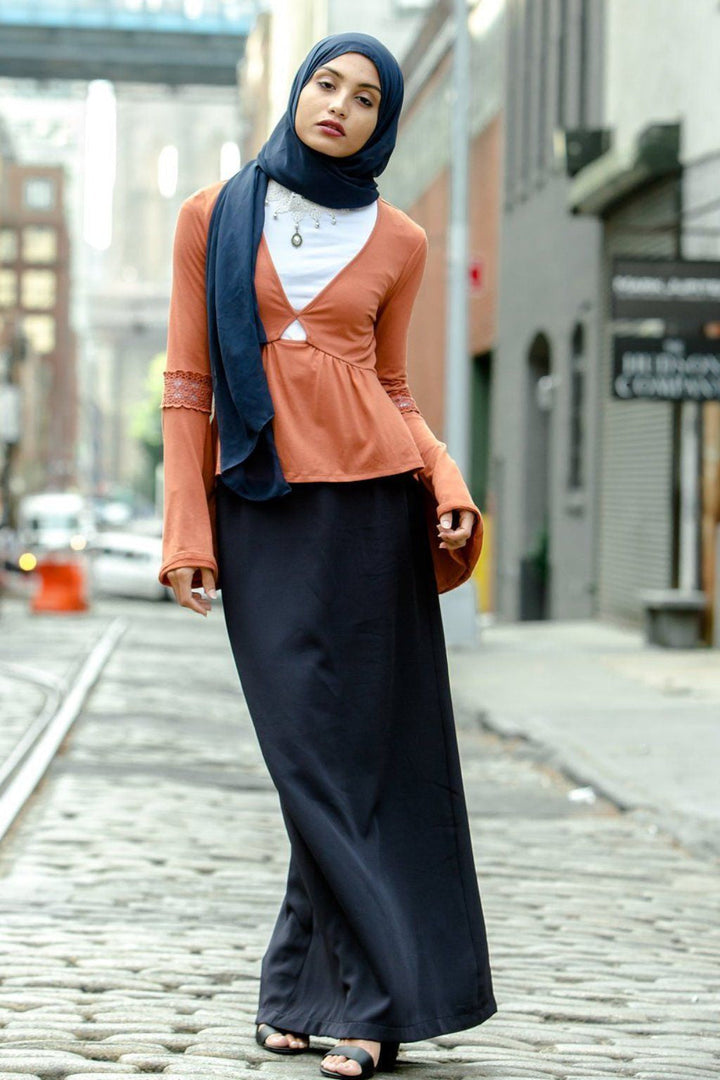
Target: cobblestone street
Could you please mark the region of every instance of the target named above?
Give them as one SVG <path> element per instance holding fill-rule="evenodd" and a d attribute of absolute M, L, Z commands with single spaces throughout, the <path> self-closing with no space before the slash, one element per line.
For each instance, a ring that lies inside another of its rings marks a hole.
<path fill-rule="evenodd" d="M 96 633 L 116 613 L 129 624 L 49 773 L 0 850 L 0 1078 L 183 1074 L 194 1079 L 318 1077 L 320 1055 L 334 1040 L 314 1038 L 312 1052 L 291 1061 L 263 1052 L 253 1040 L 260 960 L 283 893 L 289 851 L 278 806 L 242 698 L 218 603 L 206 620 L 171 605 L 104 601 L 95 608 Z M 545 765 L 535 745 L 482 730 L 471 713 L 457 712 L 462 758 L 499 1012 L 480 1027 L 401 1047 L 399 1074 L 425 1080 L 468 1078 L 588 1080 L 603 1076 L 674 1080 L 719 1076 L 720 934 L 717 863 L 692 855 L 639 813 L 622 813 L 602 798 L 589 803 L 573 796 L 574 783 Z M 0 660 L 7 659 L 6 641 L 34 640 L 37 624 L 50 671 L 68 648 L 68 627 L 93 627 L 84 617 L 32 617 L 19 610 L 5 612 Z"/>

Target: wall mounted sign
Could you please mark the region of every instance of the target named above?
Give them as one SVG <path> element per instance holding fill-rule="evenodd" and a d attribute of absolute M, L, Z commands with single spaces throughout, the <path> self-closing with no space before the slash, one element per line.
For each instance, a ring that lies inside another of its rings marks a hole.
<path fill-rule="evenodd" d="M 713 341 L 703 338 L 665 338 L 629 337 L 614 335 L 613 342 L 612 396 L 622 399 L 649 399 L 667 401 L 703 401 L 720 400 L 720 341 Z"/>
<path fill-rule="evenodd" d="M 614 319 L 659 319 L 698 324 L 708 321 L 717 321 L 720 310 L 720 260 L 644 259 L 614 257 L 612 265 L 610 286 L 611 300 L 611 314 Z"/>

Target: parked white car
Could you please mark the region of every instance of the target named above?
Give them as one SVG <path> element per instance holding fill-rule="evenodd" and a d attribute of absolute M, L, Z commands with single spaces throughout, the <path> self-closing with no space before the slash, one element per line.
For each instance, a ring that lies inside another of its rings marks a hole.
<path fill-rule="evenodd" d="M 80 493 L 70 492 L 44 492 L 24 496 L 18 503 L 18 542 L 21 548 L 36 556 L 49 552 L 80 552 L 85 550 L 95 534 L 95 519 L 90 501 Z"/>
<path fill-rule="evenodd" d="M 153 600 L 174 600 L 173 591 L 159 583 L 158 576 L 162 562 L 162 542 L 161 537 L 128 532 L 106 531 L 98 533 L 89 548 L 91 581 L 94 594 L 118 595 Z"/>

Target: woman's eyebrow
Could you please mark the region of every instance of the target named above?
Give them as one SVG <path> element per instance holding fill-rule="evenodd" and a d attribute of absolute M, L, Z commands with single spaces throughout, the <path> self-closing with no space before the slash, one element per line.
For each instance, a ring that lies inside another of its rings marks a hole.
<path fill-rule="evenodd" d="M 344 79 L 344 75 L 336 70 L 328 66 L 325 66 L 319 69 L 320 71 L 324 70 L 330 72 L 340 79 Z M 381 91 L 380 88 L 373 84 L 367 83 L 357 83 L 358 86 L 372 89 L 376 91 L 381 95 Z"/>

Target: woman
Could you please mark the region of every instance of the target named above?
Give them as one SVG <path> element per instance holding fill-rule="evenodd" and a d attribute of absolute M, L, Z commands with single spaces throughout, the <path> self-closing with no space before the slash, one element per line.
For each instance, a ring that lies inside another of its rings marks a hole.
<path fill-rule="evenodd" d="M 393 150 L 403 95 L 402 73 L 391 53 L 371 35 L 351 33 L 328 36 L 313 47 L 293 80 L 288 108 L 257 156 L 229 180 L 200 190 L 183 202 L 176 231 L 163 412 L 165 488 L 164 562 L 159 576 L 183 606 L 206 616 L 218 584 L 233 654 L 264 759 L 276 788 L 291 847 L 286 893 L 262 964 L 256 1039 L 266 1050 L 289 1055 L 307 1050 L 311 1034 L 342 1039 L 321 1061 L 322 1075 L 367 1077 L 394 1066 L 399 1044 L 474 1026 L 496 1012 L 456 741 L 438 594 L 468 577 L 481 551 L 482 519 L 452 458 L 426 425 L 407 385 L 406 344 L 409 319 L 426 262 L 427 236 L 419 225 L 380 197 L 373 178 L 383 171 Z M 439 534 L 428 540 L 429 521 Z"/>

